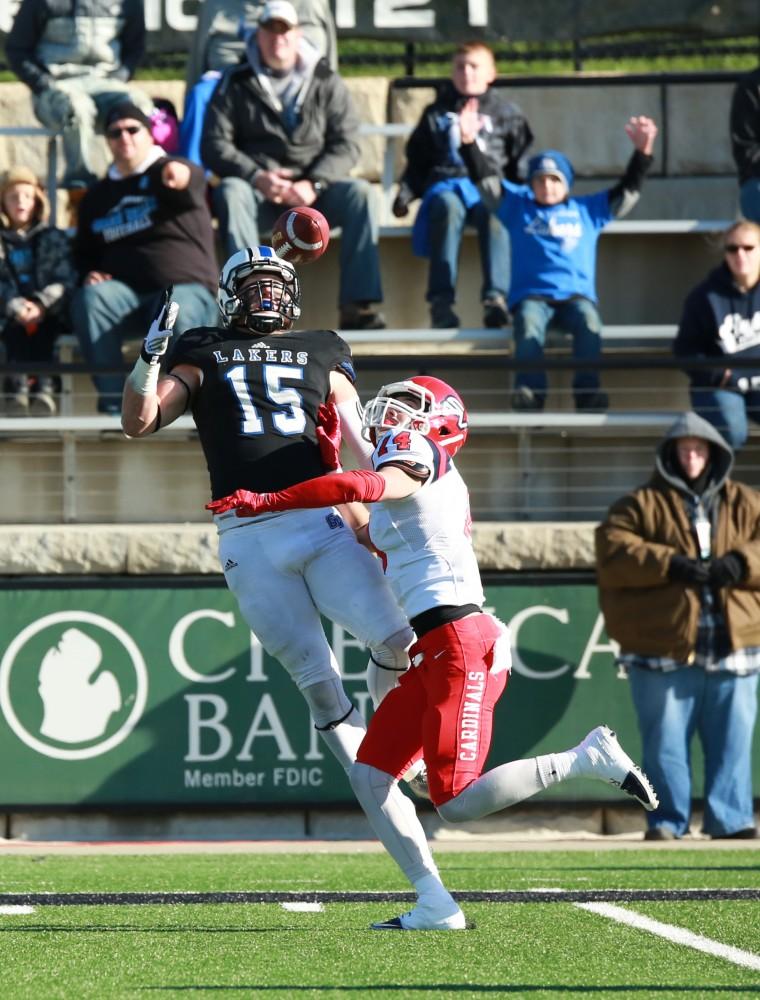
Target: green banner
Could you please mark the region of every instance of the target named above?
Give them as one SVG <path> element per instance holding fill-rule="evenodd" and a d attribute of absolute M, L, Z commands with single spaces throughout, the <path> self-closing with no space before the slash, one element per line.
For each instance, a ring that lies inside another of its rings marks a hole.
<path fill-rule="evenodd" d="M 5 808 L 28 805 L 65 806 L 272 804 L 340 803 L 353 801 L 346 777 L 313 730 L 303 699 L 280 665 L 265 654 L 243 621 L 227 589 L 204 582 L 190 587 L 171 582 L 165 585 L 81 587 L 65 585 L 0 590 L 0 798 Z M 627 681 L 617 672 L 592 585 L 497 585 L 486 588 L 489 607 L 513 628 L 514 671 L 497 710 L 490 764 L 574 745 L 595 725 L 604 721 L 618 730 L 632 755 L 639 754 L 639 742 Z M 349 693 L 365 717 L 372 714 L 365 683 L 366 652 L 342 629 L 326 626 Z M 554 788 L 554 798 L 598 800 L 618 794 L 600 783 L 584 782 Z"/>

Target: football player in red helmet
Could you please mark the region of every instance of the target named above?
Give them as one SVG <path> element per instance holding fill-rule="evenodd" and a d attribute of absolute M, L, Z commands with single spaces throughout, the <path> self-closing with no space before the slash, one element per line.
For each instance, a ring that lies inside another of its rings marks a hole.
<path fill-rule="evenodd" d="M 364 411 L 363 426 L 363 435 L 373 443 L 378 428 L 390 428 L 394 413 L 406 421 L 405 426 L 409 426 L 441 445 L 452 458 L 467 441 L 468 427 L 468 416 L 463 402 L 457 391 L 440 379 L 430 376 L 414 376 L 405 380 L 388 384 L 382 387 L 375 398 L 369 401 Z"/>
<path fill-rule="evenodd" d="M 460 395 L 443 381 L 425 376 L 417 376 L 384 386 L 365 409 L 363 431 L 373 444 L 372 470 L 330 474 L 276 493 L 256 494 L 241 491 L 209 506 L 216 512 L 235 510 L 242 516 L 353 501 L 372 502 L 371 514 L 358 533 L 385 555 L 388 580 L 418 639 L 409 651 L 412 666 L 379 703 L 350 773 L 351 784 L 376 833 L 418 892 L 417 904 L 409 913 L 372 925 L 377 929 L 464 929 L 465 915 L 442 884 L 410 800 L 400 806 L 393 794 L 396 782 L 422 754 L 426 763 L 430 797 L 439 814 L 451 823 L 476 819 L 523 800 L 549 786 L 572 777 L 593 777 L 618 785 L 651 811 L 658 804 L 654 789 L 605 725 L 597 727 L 578 745 L 570 750 L 502 764 L 483 775 L 491 740 L 493 709 L 505 688 L 511 665 L 509 630 L 502 622 L 482 610 L 485 600 L 470 532 L 469 493 L 451 458 L 465 444 L 469 420 Z"/>

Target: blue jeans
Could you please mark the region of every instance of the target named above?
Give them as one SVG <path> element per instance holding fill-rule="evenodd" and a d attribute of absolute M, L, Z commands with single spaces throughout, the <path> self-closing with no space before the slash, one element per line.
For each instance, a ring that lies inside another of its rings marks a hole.
<path fill-rule="evenodd" d="M 695 731 L 699 737 L 705 760 L 705 804 L 703 825 L 705 834 L 721 836 L 754 826 L 751 765 L 752 740 L 757 710 L 758 675 L 740 676 L 726 672 L 709 673 L 701 669 L 685 667 L 669 672 L 630 667 L 629 679 L 643 746 L 642 766 L 658 793 L 660 804 L 657 810 L 647 814 L 649 828 L 663 826 L 679 837 L 688 832 L 692 797 L 690 744 Z"/>
<path fill-rule="evenodd" d="M 508 232 L 499 219 L 480 202 L 468 209 L 456 192 L 444 191 L 430 199 L 429 207 L 430 243 L 431 248 L 427 300 L 432 301 L 437 299 L 450 303 L 454 302 L 461 242 L 465 226 L 470 225 L 477 229 L 482 273 L 481 300 L 497 295 L 507 296 L 510 267 L 510 248 Z"/>
<path fill-rule="evenodd" d="M 584 298 L 575 298 L 560 302 L 550 302 L 544 299 L 527 297 L 523 299 L 512 308 L 516 360 L 537 360 L 543 358 L 547 328 L 551 325 L 573 336 L 573 356 L 581 361 L 599 358 L 601 351 L 601 319 L 595 304 Z M 547 389 L 547 377 L 545 371 L 534 370 L 529 372 L 516 372 L 515 387 L 528 386 L 540 402 L 544 402 Z M 576 371 L 573 381 L 573 388 L 576 401 L 583 392 L 596 391 L 600 385 L 598 373 L 594 371 Z"/>
<path fill-rule="evenodd" d="M 82 354 L 87 361 L 119 368 L 122 364 L 121 343 L 124 338 L 145 336 L 157 308 L 160 293 L 137 293 L 125 283 L 112 279 L 93 285 L 83 286 L 77 290 L 71 305 L 72 322 L 78 337 Z M 218 307 L 214 297 L 208 289 L 196 282 L 174 285 L 173 298 L 180 306 L 174 329 L 175 335 L 199 326 L 216 326 L 219 319 Z M 120 374 L 93 375 L 93 381 L 98 393 L 98 412 L 119 412 L 124 379 Z"/>
<path fill-rule="evenodd" d="M 753 177 L 744 183 L 740 189 L 740 202 L 742 214 L 746 219 L 760 223 L 760 177 Z"/>
<path fill-rule="evenodd" d="M 690 391 L 692 409 L 716 428 L 735 451 L 745 444 L 748 436 L 748 417 L 760 424 L 760 390 L 753 390 L 746 393 L 741 393 L 725 389 L 692 387 Z"/>
<path fill-rule="evenodd" d="M 312 206 L 325 216 L 331 227 L 341 226 L 339 304 L 382 302 L 377 225 L 372 207 L 371 188 L 364 180 L 352 179 L 332 183 L 320 196 Z M 213 207 L 219 221 L 222 239 L 227 254 L 231 255 L 241 248 L 260 246 L 260 231 L 269 232 L 277 217 L 285 210 L 284 206 L 265 201 L 249 182 L 239 178 L 227 177 L 213 190 Z"/>

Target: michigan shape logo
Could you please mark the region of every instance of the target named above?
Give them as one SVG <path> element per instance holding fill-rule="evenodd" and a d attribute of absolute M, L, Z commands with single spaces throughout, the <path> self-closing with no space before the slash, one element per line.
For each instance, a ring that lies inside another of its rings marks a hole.
<path fill-rule="evenodd" d="M 133 639 L 120 627 L 105 617 L 84 611 L 65 611 L 47 615 L 24 628 L 10 644 L 0 663 L 0 707 L 10 728 L 24 744 L 43 755 L 62 760 L 79 760 L 101 755 L 123 742 L 140 719 L 146 704 L 148 684 L 146 664 Z"/>

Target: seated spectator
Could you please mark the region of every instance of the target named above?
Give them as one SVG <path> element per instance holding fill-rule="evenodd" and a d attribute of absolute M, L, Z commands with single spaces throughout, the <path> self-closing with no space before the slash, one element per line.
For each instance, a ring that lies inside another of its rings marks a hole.
<path fill-rule="evenodd" d="M 97 179 L 94 159 L 96 130 L 114 105 L 130 99 L 146 115 L 152 111 L 152 101 L 138 88 L 129 87 L 128 83 L 143 57 L 145 48 L 145 26 L 143 4 L 140 0 L 115 0 L 107 5 L 80 4 L 73 0 L 22 0 L 6 41 L 6 54 L 10 67 L 31 90 L 34 113 L 43 125 L 62 134 L 66 166 L 62 188 L 86 188 Z"/>
<path fill-rule="evenodd" d="M 267 0 L 205 0 L 199 10 L 197 27 L 186 70 L 186 95 L 184 115 L 181 127 L 181 154 L 202 166 L 200 146 L 206 108 L 223 70 L 245 59 L 245 45 L 248 34 L 254 30 Z M 293 4 L 304 36 L 327 62 L 331 69 L 337 70 L 338 58 L 336 28 L 328 0 L 296 0 Z"/>
<path fill-rule="evenodd" d="M 740 204 L 742 213 L 747 219 L 760 223 L 760 67 L 743 76 L 738 82 L 733 93 L 730 115 L 730 130 L 733 154 L 737 166 L 740 188 Z"/>
<path fill-rule="evenodd" d="M 373 216 L 370 184 L 348 177 L 360 154 L 356 140 L 359 122 L 347 86 L 301 35 L 297 14 L 288 0 L 272 0 L 265 7 L 257 29 L 248 39 L 245 63 L 225 72 L 207 108 L 201 152 L 204 165 L 222 180 L 213 190 L 213 202 L 224 246 L 231 256 L 239 247 L 260 245 L 260 230 L 268 231 L 279 214 L 288 206 L 311 205 L 324 214 L 331 226 L 342 226 L 340 245 L 340 328 L 381 329 L 386 324 L 372 304 L 382 300 L 376 223 Z"/>
<path fill-rule="evenodd" d="M 34 362 L 52 362 L 55 341 L 59 334 L 68 330 L 68 297 L 77 283 L 69 239 L 64 231 L 48 226 L 49 205 L 45 194 L 33 171 L 19 165 L 6 171 L 0 180 L 0 318 L 0 335 L 5 346 L 7 361 L 28 364 L 33 372 Z M 29 414 L 49 415 L 56 412 L 57 383 L 50 374 L 14 374 L 5 377 L 6 415 L 21 416 Z"/>
<path fill-rule="evenodd" d="M 704 833 L 715 839 L 756 839 L 752 787 L 752 747 L 757 709 L 758 674 L 760 670 L 760 493 L 730 477 L 734 453 L 713 426 L 693 412 L 678 416 L 657 448 L 654 471 L 648 482 L 615 502 L 595 534 L 599 598 L 609 637 L 621 646 L 617 662 L 626 668 L 643 745 L 643 766 L 659 795 L 659 807 L 648 815 L 647 840 L 672 840 L 688 833 L 692 807 L 691 740 L 696 732 L 704 752 Z"/>
<path fill-rule="evenodd" d="M 722 235 L 723 262 L 689 293 L 686 299 L 673 349 L 678 358 L 720 359 L 715 368 L 689 371 L 692 408 L 715 426 L 735 451 L 746 442 L 748 431 L 747 417 L 760 423 L 760 224 L 739 220 Z M 733 367 L 732 361 L 740 359 L 757 362 L 757 367 Z"/>
<path fill-rule="evenodd" d="M 206 72 L 215 71 L 220 74 L 226 68 L 235 65 L 245 58 L 245 37 L 257 24 L 267 0 L 205 0 L 199 7 L 197 24 L 186 67 L 186 91 L 190 91 Z M 292 0 L 304 36 L 326 60 L 333 70 L 337 70 L 338 60 L 336 30 L 329 0 Z"/>
<path fill-rule="evenodd" d="M 657 127 L 652 119 L 642 116 L 631 118 L 624 128 L 635 148 L 622 177 L 613 187 L 590 195 L 571 196 L 574 173 L 570 161 L 560 152 L 548 149 L 529 160 L 529 183 L 521 186 L 500 178 L 497 168 L 483 150 L 478 135 L 476 102 L 468 102 L 461 115 L 462 153 L 472 178 L 479 183 L 485 200 L 511 234 L 511 272 L 509 306 L 513 316 L 516 360 L 542 359 L 547 328 L 551 324 L 572 335 L 575 359 L 586 361 L 600 357 L 602 322 L 597 308 L 596 277 L 596 248 L 602 229 L 614 218 L 627 214 L 637 202 L 643 179 L 651 163 Z M 548 382 L 544 371 L 517 372 L 512 397 L 513 409 L 539 411 L 544 408 Z M 577 410 L 605 410 L 608 406 L 608 396 L 601 391 L 598 372 L 577 370 L 572 384 Z"/>
<path fill-rule="evenodd" d="M 163 149 L 165 153 L 171 155 L 180 154 L 179 132 L 180 124 L 176 108 L 172 101 L 162 98 L 154 98 L 154 110 L 150 113 L 151 133 L 155 144 Z"/>
<path fill-rule="evenodd" d="M 483 321 L 486 327 L 503 327 L 508 321 L 506 296 L 509 271 L 509 236 L 500 222 L 485 206 L 476 185 L 470 180 L 459 150 L 459 111 L 470 97 L 478 101 L 478 137 L 486 153 L 507 180 L 518 182 L 518 162 L 533 139 L 530 127 L 518 108 L 490 89 L 497 72 L 492 50 L 482 42 L 469 42 L 459 46 L 453 57 L 452 78 L 424 111 L 406 146 L 407 162 L 392 209 L 395 217 L 405 217 L 413 199 L 423 198 L 414 225 L 412 241 L 414 253 L 430 259 L 427 296 L 430 307 L 432 328 L 459 327 L 459 318 L 452 307 L 455 301 L 460 247 L 465 225 L 472 225 L 478 233 L 482 274 L 481 299 L 483 306 Z"/>
<path fill-rule="evenodd" d="M 202 169 L 181 159 L 167 156 L 152 140 L 150 119 L 137 107 L 127 102 L 113 109 L 106 122 L 106 137 L 114 159 L 105 178 L 94 184 L 81 202 L 75 244 L 76 257 L 83 280 L 72 302 L 72 317 L 83 355 L 90 362 L 121 367 L 121 341 L 124 336 L 143 335 L 165 288 L 174 285 L 173 299 L 181 305 L 174 332 L 214 324 L 219 316 L 216 302 L 217 274 L 212 223 L 206 200 L 206 183 Z M 99 412 L 119 413 L 124 379 L 120 374 L 95 375 Z"/>

